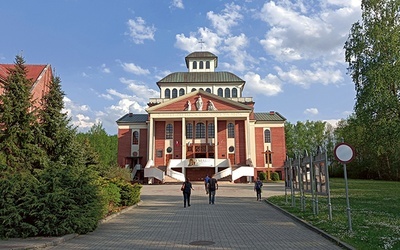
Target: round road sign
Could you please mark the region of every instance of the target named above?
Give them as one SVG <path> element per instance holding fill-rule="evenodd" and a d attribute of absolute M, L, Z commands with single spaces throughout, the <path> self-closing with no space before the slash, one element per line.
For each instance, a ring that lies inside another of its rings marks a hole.
<path fill-rule="evenodd" d="M 335 158 L 339 161 L 344 164 L 349 163 L 354 159 L 355 153 L 353 147 L 346 143 L 340 143 L 335 147 L 334 152 Z"/>

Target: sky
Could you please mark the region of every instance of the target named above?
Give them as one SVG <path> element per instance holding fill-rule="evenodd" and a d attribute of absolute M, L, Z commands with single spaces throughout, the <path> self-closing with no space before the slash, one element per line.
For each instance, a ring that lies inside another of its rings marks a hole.
<path fill-rule="evenodd" d="M 118 134 L 116 120 L 128 113 L 145 113 L 149 98 L 159 97 L 159 89 L 156 82 L 173 72 L 187 72 L 185 56 L 196 51 L 209 51 L 218 57 L 217 71 L 229 71 L 246 81 L 242 97 L 253 97 L 256 112 L 277 111 L 291 123 L 310 121 L 326 121 L 334 125 L 339 119 L 345 119 L 352 113 L 355 102 L 355 86 L 347 72 L 343 48 L 353 24 L 361 19 L 361 0 L 244 0 L 238 1 L 210 0 L 206 1 L 190 0 L 56 0 L 38 0 L 34 1 L 12 0 L 0 0 L 0 64 L 14 64 L 16 55 L 22 55 L 27 64 L 50 64 L 55 74 L 60 77 L 64 94 L 65 111 L 70 116 L 72 125 L 77 127 L 79 132 L 86 132 L 95 124 L 101 123 L 108 135 Z"/>

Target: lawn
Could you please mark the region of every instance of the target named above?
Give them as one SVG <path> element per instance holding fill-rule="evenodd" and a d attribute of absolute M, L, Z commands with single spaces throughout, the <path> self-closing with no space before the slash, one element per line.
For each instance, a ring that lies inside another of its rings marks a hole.
<path fill-rule="evenodd" d="M 318 195 L 318 209 L 313 209 L 313 204 L 311 194 L 306 194 L 305 204 L 305 210 L 301 212 L 300 200 L 300 196 L 298 192 L 295 193 L 295 206 L 292 206 L 290 192 L 289 188 L 286 196 L 276 196 L 267 199 L 272 203 L 307 222 L 357 249 L 400 249 L 400 182 L 377 181 L 371 180 L 348 180 L 350 209 L 351 213 L 351 221 L 352 231 L 349 230 L 345 189 L 345 179 L 335 178 L 330 180 L 332 212 L 332 220 L 329 220 L 328 199 L 326 195 Z M 318 214 L 313 212 L 318 210 Z"/>

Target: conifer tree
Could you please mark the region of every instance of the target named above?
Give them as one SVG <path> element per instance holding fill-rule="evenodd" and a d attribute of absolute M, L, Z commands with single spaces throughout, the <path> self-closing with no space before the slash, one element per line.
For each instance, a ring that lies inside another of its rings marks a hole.
<path fill-rule="evenodd" d="M 43 98 L 42 108 L 39 113 L 40 129 L 44 138 L 41 146 L 43 147 L 47 154 L 51 162 L 60 162 L 69 165 L 83 164 L 83 160 L 81 156 L 82 151 L 76 140 L 76 131 L 70 124 L 70 119 L 67 115 L 67 113 L 63 113 L 64 104 L 63 99 L 65 95 L 61 88 L 61 81 L 59 77 L 53 77 L 53 78 L 48 87 L 49 91 Z"/>
<path fill-rule="evenodd" d="M 25 169 L 31 171 L 42 168 L 45 157 L 44 153 L 36 142 L 41 140 L 35 136 L 37 136 L 38 123 L 35 115 L 36 111 L 32 103 L 32 99 L 30 89 L 32 85 L 32 81 L 27 78 L 27 71 L 24 59 L 20 56 L 16 56 L 14 68 L 10 68 L 8 76 L 3 85 L 4 92 L 0 97 L 0 150 L 2 153 L 3 163 L 7 169 L 13 172 L 20 171 Z"/>

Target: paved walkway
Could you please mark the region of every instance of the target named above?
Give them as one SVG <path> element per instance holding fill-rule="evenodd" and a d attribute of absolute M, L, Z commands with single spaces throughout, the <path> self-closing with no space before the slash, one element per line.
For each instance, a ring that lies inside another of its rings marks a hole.
<path fill-rule="evenodd" d="M 184 208 L 180 185 L 143 185 L 140 205 L 129 209 L 100 225 L 94 232 L 84 235 L 71 235 L 64 237 L 53 238 L 15 239 L 0 241 L 0 249 L 22 249 L 43 248 L 47 245 L 47 249 L 174 249 L 308 249 L 343 249 L 336 244 L 276 209 L 264 201 L 258 203 L 252 184 L 240 184 L 222 183 L 217 191 L 215 205 L 209 205 L 202 183 L 195 183 L 192 195 L 191 207 Z M 263 195 L 269 196 L 279 194 L 285 194 L 283 184 L 267 183 L 264 187 Z"/>

